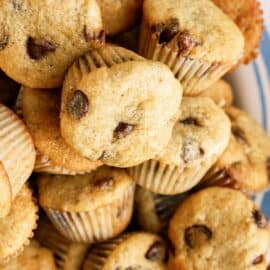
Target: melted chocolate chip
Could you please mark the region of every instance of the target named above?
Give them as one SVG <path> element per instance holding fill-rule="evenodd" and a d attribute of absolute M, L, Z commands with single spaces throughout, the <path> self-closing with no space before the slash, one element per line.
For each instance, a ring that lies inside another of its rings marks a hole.
<path fill-rule="evenodd" d="M 188 125 L 201 126 L 201 125 L 197 119 L 192 117 L 187 117 L 189 118 L 186 118 L 182 120 L 180 120 L 180 124 L 181 123 L 185 125 Z"/>
<path fill-rule="evenodd" d="M 185 231 L 185 236 L 184 236 L 186 244 L 191 248 L 194 248 L 202 245 L 209 241 L 212 237 L 212 233 L 210 229 L 207 226 L 203 225 L 195 225 L 191 227 L 188 227 Z"/>
<path fill-rule="evenodd" d="M 27 46 L 27 52 L 30 58 L 36 60 L 42 59 L 44 57 L 50 52 L 54 52 L 56 50 L 56 46 L 52 43 L 48 41 L 44 40 L 38 40 L 31 37 L 29 37 L 27 41 L 26 48 Z"/>
<path fill-rule="evenodd" d="M 94 186 L 102 190 L 104 190 L 111 189 L 113 186 L 114 182 L 113 178 L 98 178 L 100 179 L 96 179 L 94 182 Z"/>
<path fill-rule="evenodd" d="M 105 32 L 106 31 L 102 30 L 98 33 L 97 34 L 93 32 L 88 31 L 86 24 L 83 29 L 83 34 L 85 38 L 86 41 L 90 43 L 91 47 L 96 48 L 98 48 L 104 45 L 105 41 Z"/>
<path fill-rule="evenodd" d="M 0 51 L 4 49 L 5 49 L 8 44 L 9 40 L 9 36 L 6 34 L 4 34 L 0 41 Z"/>
<path fill-rule="evenodd" d="M 82 118 L 82 117 L 86 115 L 89 109 L 89 104 L 88 97 L 80 90 L 75 90 L 71 95 L 67 103 L 67 110 L 70 116 L 78 120 Z"/>
<path fill-rule="evenodd" d="M 182 31 L 178 36 L 178 44 L 179 52 L 181 53 L 186 52 L 190 52 L 193 47 L 197 44 L 198 44 L 192 37 L 188 31 Z"/>
<path fill-rule="evenodd" d="M 258 228 L 262 229 L 267 227 L 268 222 L 266 218 L 260 210 L 255 209 L 252 213 L 252 217 L 254 221 L 258 227 Z"/>
<path fill-rule="evenodd" d="M 163 261 L 165 258 L 165 252 L 166 252 L 164 244 L 160 241 L 157 241 L 153 243 L 148 250 L 145 255 L 145 258 L 148 260 L 155 262 L 159 261 Z"/>
<path fill-rule="evenodd" d="M 156 35 L 158 39 L 159 44 L 169 43 L 177 34 L 179 30 L 179 24 L 178 19 L 174 18 L 173 18 L 166 23 L 166 24 L 164 23 L 158 24 L 152 27 L 152 30 Z"/>
<path fill-rule="evenodd" d="M 252 265 L 257 265 L 263 263 L 265 259 L 264 255 L 261 255 L 257 257 L 252 261 Z"/>
<path fill-rule="evenodd" d="M 120 139 L 124 138 L 130 134 L 133 130 L 135 126 L 135 125 L 130 124 L 122 122 L 121 121 L 115 129 L 113 133 L 113 134 L 114 139 Z"/>
<path fill-rule="evenodd" d="M 244 133 L 241 129 L 236 127 L 232 127 L 232 132 L 236 139 L 240 144 L 247 144 L 247 141 Z"/>

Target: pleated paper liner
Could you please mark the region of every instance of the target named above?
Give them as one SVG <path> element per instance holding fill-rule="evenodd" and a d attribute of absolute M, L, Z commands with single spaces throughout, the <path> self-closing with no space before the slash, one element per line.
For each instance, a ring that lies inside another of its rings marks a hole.
<path fill-rule="evenodd" d="M 22 102 L 23 100 L 23 92 L 24 88 L 25 87 L 21 86 L 20 90 L 19 90 L 17 98 L 14 106 L 14 110 L 19 117 L 22 118 L 23 118 Z"/>
<path fill-rule="evenodd" d="M 233 179 L 228 173 L 226 169 L 227 168 L 220 168 L 213 166 L 207 173 L 202 180 L 195 188 L 194 190 L 198 190 L 209 187 L 213 186 L 217 186 L 230 188 L 241 191 L 249 196 L 252 195 L 252 192 L 246 188 L 245 187 L 245 186 Z"/>
<path fill-rule="evenodd" d="M 80 174 L 80 175 L 88 173 L 92 171 L 92 170 L 86 171 L 88 170 L 81 170 L 83 171 L 77 170 L 71 170 L 62 166 L 56 165 L 45 155 L 42 155 L 38 150 L 34 169 L 35 172 L 42 173 L 56 174 L 65 175 L 76 175 Z"/>
<path fill-rule="evenodd" d="M 166 195 L 161 195 L 153 193 L 152 192 L 138 186 L 136 193 L 135 200 L 135 205 L 136 215 L 139 223 L 143 230 L 148 231 L 154 233 L 158 233 L 165 232 L 169 221 L 171 217 L 175 211 L 180 202 L 185 198 L 186 194 L 179 194 L 170 196 Z"/>
<path fill-rule="evenodd" d="M 162 62 L 168 66 L 179 81 L 182 85 L 184 90 L 184 95 L 192 96 L 197 95 L 212 84 L 222 77 L 235 63 L 230 64 L 209 63 L 205 62 L 201 59 L 193 59 L 188 56 L 181 56 L 177 50 L 171 48 L 165 44 L 159 44 L 156 35 L 152 31 L 150 26 L 148 26 L 146 22 L 143 22 L 141 29 L 140 38 L 139 51 L 141 55 L 149 59 Z"/>
<path fill-rule="evenodd" d="M 39 223 L 39 227 L 35 235 L 42 245 L 49 249 L 53 252 L 56 262 L 59 269 L 70 269 L 75 270 L 80 269 L 88 249 L 89 249 L 89 245 L 87 244 L 73 243 L 61 235 L 53 226 L 49 221 L 43 218 Z"/>
<path fill-rule="evenodd" d="M 87 74 L 96 69 L 104 67 L 111 67 L 114 65 L 124 63 L 130 61 L 142 61 L 146 59 L 129 50 L 113 45 L 106 45 L 105 47 L 98 49 L 92 50 L 87 53 L 79 58 L 72 67 L 68 70 L 68 76 L 73 79 L 73 84 L 75 85 L 81 79 L 83 75 Z"/>
<path fill-rule="evenodd" d="M 126 240 L 134 234 L 132 233 L 127 233 L 110 240 L 110 241 L 93 246 L 90 251 L 86 258 L 82 268 L 82 270 L 101 270 L 106 261 L 110 255 L 122 242 Z"/>
<path fill-rule="evenodd" d="M 13 207 L 15 207 L 15 203 L 17 209 L 14 211 L 20 211 L 25 212 L 23 211 L 27 209 L 20 209 L 21 206 L 32 207 L 33 213 L 34 223 L 32 224 L 24 224 L 24 229 L 30 232 L 27 235 L 24 240 L 20 245 L 14 252 L 3 258 L 0 258 L 0 266 L 6 265 L 10 260 L 17 257 L 24 249 L 24 248 L 30 244 L 30 240 L 34 235 L 34 231 L 37 227 L 38 213 L 38 208 L 35 203 L 32 194 L 31 190 L 25 185 L 26 186 L 23 186 L 20 192 L 13 203 Z M 7 222 L 11 215 L 15 215 L 12 209 L 8 216 L 4 218 Z M 24 201 L 28 198 L 32 205 L 26 205 Z M 15 225 L 10 222 L 10 230 L 14 229 Z M 22 219 L 18 221 L 16 222 L 26 222 Z M 1 245 L 6 245 L 9 243 L 1 243 Z M 16 235 L 13 236 L 16 237 Z"/>
<path fill-rule="evenodd" d="M 155 193 L 166 195 L 173 195 L 182 193 L 190 189 L 196 185 L 202 178 L 210 168 L 213 162 L 202 161 L 201 163 L 189 168 L 185 168 L 182 170 L 176 166 L 172 166 L 162 163 L 157 160 L 149 160 L 139 165 L 134 167 L 128 168 L 128 171 L 131 177 L 135 180 L 137 184 L 146 189 Z"/>
<path fill-rule="evenodd" d="M 34 147 L 32 139 L 24 123 L 20 120 L 16 114 L 6 107 L 0 103 L 0 160 L 2 163 L 9 178 L 11 186 L 13 200 L 31 174 L 33 170 L 34 166 L 36 153 Z"/>
<path fill-rule="evenodd" d="M 109 204 L 100 207 L 90 211 L 80 212 L 73 212 L 61 211 L 50 208 L 44 208 L 48 216 L 57 229 L 66 237 L 72 241 L 83 243 L 93 243 L 103 241 L 113 237 L 117 235 L 125 229 L 129 223 L 132 215 L 134 192 L 135 188 L 132 184 L 122 195 L 121 193 L 119 199 L 114 201 Z"/>

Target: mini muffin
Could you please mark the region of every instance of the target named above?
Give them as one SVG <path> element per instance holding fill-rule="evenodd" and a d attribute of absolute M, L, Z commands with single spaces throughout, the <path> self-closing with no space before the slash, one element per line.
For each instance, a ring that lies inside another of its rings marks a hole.
<path fill-rule="evenodd" d="M 201 93 L 200 96 L 208 97 L 212 99 L 217 105 L 221 107 L 225 107 L 229 106 L 233 104 L 233 97 L 234 99 L 232 87 L 231 88 L 230 84 L 223 80 L 220 80 L 218 81 L 208 88 Z"/>
<path fill-rule="evenodd" d="M 163 270 L 167 269 L 164 263 L 166 256 L 166 247 L 164 241 L 159 237 L 153 234 L 138 232 L 139 233 L 125 234 L 108 242 L 95 245 L 91 248 L 83 266 L 82 270 L 102 270 L 123 269 L 127 270 L 136 269 Z"/>
<path fill-rule="evenodd" d="M 267 220 L 253 202 L 240 192 L 231 189 L 215 187 L 203 190 L 190 196 L 180 205 L 172 219 L 169 226 L 169 236 L 171 243 L 171 247 L 169 265 L 170 270 L 186 269 L 229 270 L 235 269 L 248 270 L 254 269 L 262 270 L 266 270 L 266 261 L 265 256 L 268 250 L 270 242 L 270 233 Z"/>
<path fill-rule="evenodd" d="M 38 177 L 39 194 L 39 201 L 41 206 L 46 212 L 48 216 L 57 229 L 67 238 L 76 242 L 92 243 L 106 240 L 115 236 L 122 232 L 128 225 L 132 215 L 135 185 L 131 178 L 123 170 L 106 167 L 102 167 L 97 170 L 87 175 L 75 176 L 42 175 Z"/>
<path fill-rule="evenodd" d="M 58 269 L 63 270 L 80 270 L 84 259 L 86 255 L 89 245 L 87 244 L 73 243 L 68 240 L 56 231 L 52 224 L 46 219 L 42 219 L 39 223 L 38 229 L 36 232 L 36 236 L 42 245 L 52 251 L 55 258 Z"/>
<path fill-rule="evenodd" d="M 207 174 L 203 180 L 202 179 L 201 187 L 212 185 L 225 186 L 240 190 L 247 193 L 252 193 L 260 191 L 267 187 L 270 181 L 270 138 L 263 129 L 249 114 L 234 107 L 227 107 L 226 112 L 231 120 L 232 126 L 230 142 L 226 150 Z"/>
<path fill-rule="evenodd" d="M 161 61 L 168 65 L 176 77 L 181 83 L 184 89 L 184 95 L 196 95 L 208 87 L 220 78 L 237 63 L 242 56 L 244 48 L 244 39 L 242 33 L 234 23 L 218 8 L 209 0 L 145 0 L 143 3 L 143 21 L 141 29 L 140 42 L 139 50 L 142 55 L 150 59 Z"/>
<path fill-rule="evenodd" d="M 0 103 L 1 103 L 9 107 L 12 107 L 15 103 L 16 98 L 20 87 L 17 83 L 8 77 L 6 76 L 4 72 L 0 70 Z"/>
<path fill-rule="evenodd" d="M 182 193 L 192 188 L 198 183 L 217 160 L 227 146 L 230 138 L 230 122 L 223 110 L 216 105 L 211 99 L 203 97 L 184 97 L 181 106 L 181 115 L 175 124 L 171 140 L 168 145 L 156 158 L 145 162 L 135 167 L 129 168 L 129 172 L 137 184 L 153 192 L 166 195 L 170 195 Z"/>
<path fill-rule="evenodd" d="M 37 215 L 37 208 L 32 199 L 32 195 L 30 189 L 24 186 L 18 194 L 12 204 L 11 210 L 7 216 L 3 218 L 0 218 L 0 264 L 4 264 L 8 262 L 12 258 L 18 255 L 23 249 L 23 247 L 29 244 L 29 240 L 33 235 L 33 231 L 36 227 Z"/>
<path fill-rule="evenodd" d="M 181 194 L 170 196 L 156 194 L 152 192 L 138 186 L 136 190 L 135 197 L 135 208 L 136 218 L 141 228 L 145 231 L 156 233 L 162 233 L 166 231 L 168 223 L 170 219 L 177 207 L 180 202 L 184 199 L 185 195 Z"/>
<path fill-rule="evenodd" d="M 259 44 L 262 36 L 263 28 L 263 20 L 262 11 L 259 0 L 212 0 L 218 7 L 234 21 L 239 28 L 243 34 L 245 39 L 245 47 L 244 54 L 238 64 L 244 63 L 247 64 L 252 60 L 257 57 L 258 53 Z"/>
<path fill-rule="evenodd" d="M 23 91 L 22 100 L 23 117 L 33 137 L 35 146 L 38 151 L 35 167 L 35 171 L 40 172 L 45 172 L 59 174 L 82 174 L 90 171 L 98 167 L 101 163 L 100 161 L 92 162 L 82 157 L 65 142 L 60 133 L 60 123 L 59 119 L 60 107 L 60 98 L 61 94 L 58 89 L 53 90 L 37 89 L 33 89 L 25 87 Z"/>
<path fill-rule="evenodd" d="M 0 184 L 1 188 L 0 205 L 0 218 L 8 214 L 12 201 L 18 193 L 33 171 L 35 159 L 35 155 L 36 155 L 32 139 L 24 123 L 19 119 L 15 113 L 0 103 L 0 150 L 1 148 L 0 157 Z"/>
<path fill-rule="evenodd" d="M 93 50 L 76 61 L 68 72 L 63 86 L 61 112 L 61 133 L 66 142 L 80 154 L 92 161 L 100 160 L 107 165 L 117 167 L 130 167 L 152 158 L 166 146 L 171 136 L 173 126 L 177 116 L 182 94 L 181 86 L 169 69 L 164 64 L 147 60 L 123 48 L 110 45 L 98 50 Z"/>
<path fill-rule="evenodd" d="M 47 249 L 40 246 L 38 242 L 33 240 L 30 244 L 31 245 L 27 246 L 19 256 L 11 260 L 8 264 L 4 266 L 0 266 L 0 270 L 55 270 L 57 269 L 55 263 L 53 255 L 51 251 Z"/>
<path fill-rule="evenodd" d="M 10 77 L 21 84 L 34 88 L 50 88 L 59 87 L 62 83 L 65 72 L 75 59 L 92 48 L 98 47 L 104 44 L 105 34 L 102 23 L 100 8 L 95 0 L 74 0 L 64 1 L 34 0 L 30 1 L 24 0 L 17 1 L 3 0 L 0 3 L 0 68 Z"/>
<path fill-rule="evenodd" d="M 102 17 L 104 25 L 105 30 L 108 35 L 113 35 L 121 33 L 126 31 L 130 29 L 135 26 L 139 19 L 141 14 L 142 0 L 123 0 L 119 1 L 111 0 L 97 0 L 98 4 L 100 5 Z"/>

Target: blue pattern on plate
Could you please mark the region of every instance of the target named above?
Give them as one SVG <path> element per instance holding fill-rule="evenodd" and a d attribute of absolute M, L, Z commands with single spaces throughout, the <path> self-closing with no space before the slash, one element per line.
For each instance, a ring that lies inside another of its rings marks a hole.
<path fill-rule="evenodd" d="M 269 116 L 267 112 L 267 108 L 269 108 L 270 104 L 267 104 L 267 100 L 265 96 L 266 91 L 269 91 L 263 87 L 262 79 L 260 73 L 260 71 L 258 65 L 255 60 L 254 64 L 253 62 L 253 67 L 257 82 L 258 88 L 260 92 L 260 97 L 262 113 L 262 121 L 265 128 L 267 128 L 268 119 L 267 119 Z M 270 36 L 266 29 L 263 35 L 263 40 L 262 40 L 260 49 L 264 64 L 264 66 L 268 75 L 268 79 L 270 82 Z M 262 210 L 267 216 L 270 220 L 270 190 L 258 196 L 254 199 L 260 201 L 260 205 Z"/>

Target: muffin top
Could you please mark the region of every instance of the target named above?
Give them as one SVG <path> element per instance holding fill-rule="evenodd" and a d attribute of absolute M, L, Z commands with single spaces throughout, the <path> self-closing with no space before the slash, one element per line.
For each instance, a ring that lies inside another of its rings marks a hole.
<path fill-rule="evenodd" d="M 143 12 L 144 20 L 152 29 L 153 33 L 161 44 L 166 44 L 180 53 L 184 56 L 188 54 L 190 58 L 201 58 L 210 63 L 220 63 L 224 64 L 234 62 L 242 56 L 244 45 L 244 39 L 242 33 L 232 21 L 218 8 L 209 0 L 145 0 L 143 4 Z"/>
<path fill-rule="evenodd" d="M 67 74 L 62 91 L 61 122 L 61 134 L 67 142 L 82 155 L 93 161 L 100 160 L 107 165 L 118 167 L 128 167 L 133 166 L 153 157 L 165 147 L 169 140 L 178 111 L 182 95 L 182 88 L 167 66 L 158 62 L 144 60 L 138 56 L 140 60 L 129 60 L 131 52 L 118 47 L 110 46 L 100 50 L 94 50 L 77 61 L 70 69 Z M 110 67 L 102 66 L 91 70 L 92 63 L 98 59 L 102 62 L 115 61 Z M 127 54 L 128 59 L 118 64 L 118 60 L 124 59 Z"/>
<path fill-rule="evenodd" d="M 217 187 L 205 189 L 188 197 L 179 207 L 172 219 L 169 228 L 169 237 L 172 244 L 170 255 L 169 269 L 207 269 L 211 270 L 252 269 L 258 269 L 263 270 L 266 266 L 265 256 L 267 252 L 270 241 L 270 235 L 267 220 L 253 202 L 240 192 L 230 189 Z"/>
<path fill-rule="evenodd" d="M 41 247 L 37 241 L 33 240 L 34 241 L 31 241 L 30 245 L 24 248 L 23 252 L 16 258 L 12 259 L 8 264 L 4 266 L 0 266 L 0 270 L 17 270 L 15 269 L 22 270 L 57 270 L 52 252 L 48 249 Z"/>
<path fill-rule="evenodd" d="M 59 89 L 48 90 L 42 89 L 33 89 L 25 87 L 24 86 L 23 91 L 22 105 L 23 109 L 23 116 L 26 123 L 34 140 L 35 147 L 36 147 L 40 154 L 48 158 L 54 165 L 78 172 L 81 171 L 89 171 L 96 168 L 102 164 L 100 161 L 92 162 L 82 157 L 64 141 L 60 133 L 60 122 L 59 118 L 60 110 L 60 100 L 61 94 Z"/>
<path fill-rule="evenodd" d="M 264 188 L 269 184 L 270 178 L 270 138 L 259 124 L 247 113 L 234 107 L 226 107 L 226 112 L 230 118 L 232 123 L 232 133 L 229 145 L 228 146 L 223 154 L 218 160 L 215 167 L 220 170 L 230 178 L 229 185 L 235 187 L 251 192 L 262 190 Z"/>
<path fill-rule="evenodd" d="M 239 28 L 243 34 L 245 39 L 245 49 L 243 57 L 239 63 L 243 63 L 247 64 L 252 60 L 258 55 L 259 47 L 259 43 L 261 39 L 263 30 L 263 17 L 261 8 L 260 1 L 256 0 L 239 0 L 235 1 L 229 0 L 212 0 L 220 9 L 234 21 Z"/>
<path fill-rule="evenodd" d="M 73 176 L 40 175 L 38 179 L 39 193 L 39 201 L 42 207 L 65 211 L 89 211 L 98 207 L 105 206 L 118 198 L 126 191 L 135 187 L 132 179 L 127 174 L 124 170 L 106 167 L 102 167 L 89 174 Z"/>
<path fill-rule="evenodd" d="M 24 85 L 34 88 L 50 88 L 57 87 L 61 85 L 66 70 L 76 58 L 91 48 L 99 46 L 104 43 L 104 34 L 100 9 L 95 0 L 69 0 L 67 5 L 65 1 L 37 0 L 26 1 L 28 0 L 15 1 L 3 0 L 0 4 L 0 66 L 3 71 L 16 81 Z"/>
<path fill-rule="evenodd" d="M 0 231 L 5 233 L 0 233 L 0 264 L 6 262 L 12 257 L 17 255 L 19 251 L 21 251 L 24 245 L 28 244 L 29 240 L 28 239 L 33 235 L 32 231 L 36 228 L 37 212 L 37 208 L 32 200 L 32 195 L 30 189 L 24 186 L 18 194 L 15 199 L 12 205 L 11 209 L 9 213 L 6 217 L 0 219 Z"/>
<path fill-rule="evenodd" d="M 90 249 L 89 253 L 84 263 L 83 270 L 92 269 L 108 270 L 117 269 L 145 269 L 166 270 L 165 263 L 164 263 L 166 255 L 166 248 L 165 244 L 159 236 L 152 234 L 140 232 L 140 233 L 126 234 L 106 243 L 97 245 Z M 107 257 L 104 261 L 102 260 L 95 260 L 100 253 L 102 254 L 105 250 Z M 94 268 L 95 265 L 97 267 L 98 264 L 98 268 Z"/>
<path fill-rule="evenodd" d="M 219 80 L 211 86 L 205 90 L 200 93 L 200 96 L 207 97 L 211 98 L 217 105 L 221 107 L 225 107 L 229 106 L 233 104 L 233 90 L 229 83 L 228 83 L 224 80 L 220 79 L 222 80 Z"/>
<path fill-rule="evenodd" d="M 195 167 L 201 164 L 202 161 L 207 162 L 215 162 L 217 159 L 223 152 L 228 144 L 230 136 L 230 122 L 228 118 L 221 108 L 218 107 L 211 99 L 204 97 L 184 97 L 181 106 L 181 115 L 174 127 L 171 139 L 168 145 L 165 149 L 157 158 L 160 162 L 178 167 L 184 171 L 184 168 Z"/>
<path fill-rule="evenodd" d="M 119 1 L 111 0 L 97 0 L 98 4 L 100 5 L 102 17 L 104 25 L 105 30 L 108 35 L 114 35 L 128 30 L 133 27 L 134 27 L 140 16 L 141 10 L 142 0 L 123 0 Z"/>

